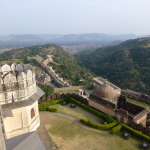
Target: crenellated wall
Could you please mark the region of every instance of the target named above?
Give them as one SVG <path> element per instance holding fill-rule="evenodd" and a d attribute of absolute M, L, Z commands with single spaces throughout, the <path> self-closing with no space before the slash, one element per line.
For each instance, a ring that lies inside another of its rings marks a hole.
<path fill-rule="evenodd" d="M 0 101 L 1 105 L 14 102 L 26 100 L 27 99 L 37 91 L 36 88 L 35 73 L 34 69 L 31 65 L 27 64 L 13 64 L 10 66 L 6 64 L 0 67 Z"/>

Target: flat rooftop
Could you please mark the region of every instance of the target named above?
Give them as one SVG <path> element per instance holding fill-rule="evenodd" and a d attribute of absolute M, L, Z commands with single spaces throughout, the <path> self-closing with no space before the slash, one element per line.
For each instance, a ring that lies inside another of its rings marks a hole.
<path fill-rule="evenodd" d="M 93 78 L 93 80 L 102 85 L 102 83 L 103 85 L 106 81 L 107 80 L 101 77 L 95 77 L 97 78 Z M 116 90 L 122 90 L 120 88 L 113 84 L 107 81 L 108 84 Z"/>

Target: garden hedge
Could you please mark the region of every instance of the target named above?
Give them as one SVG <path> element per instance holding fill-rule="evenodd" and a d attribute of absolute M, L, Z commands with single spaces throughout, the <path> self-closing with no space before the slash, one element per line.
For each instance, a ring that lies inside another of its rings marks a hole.
<path fill-rule="evenodd" d="M 53 107 L 48 107 L 47 105 L 46 110 L 46 111 L 55 112 L 58 110 L 57 108 Z"/>
<path fill-rule="evenodd" d="M 110 133 L 111 134 L 115 134 L 119 133 L 122 128 L 122 124 L 118 124 L 117 126 L 113 127 Z"/>
<path fill-rule="evenodd" d="M 116 120 L 109 124 L 100 124 L 92 122 L 84 118 L 80 119 L 80 121 L 84 124 L 97 129 L 104 130 L 110 130 L 111 129 L 118 124 L 118 121 Z"/>
<path fill-rule="evenodd" d="M 48 102 L 47 102 L 40 104 L 39 105 L 39 111 L 50 111 L 50 108 L 52 108 L 51 106 L 49 109 L 48 105 L 49 106 L 60 103 L 65 100 L 63 99 L 59 99 L 61 100 L 56 100 Z M 54 111 L 54 109 L 51 109 L 51 111 L 55 112 L 56 109 L 57 112 L 57 108 L 56 107 Z M 54 108 L 54 107 L 53 106 L 53 108 Z"/>
<path fill-rule="evenodd" d="M 146 135 L 139 131 L 134 129 L 133 128 L 128 126 L 129 125 L 122 124 L 122 129 L 129 132 L 131 134 L 132 134 L 140 139 L 145 141 L 150 142 L 150 136 Z"/>

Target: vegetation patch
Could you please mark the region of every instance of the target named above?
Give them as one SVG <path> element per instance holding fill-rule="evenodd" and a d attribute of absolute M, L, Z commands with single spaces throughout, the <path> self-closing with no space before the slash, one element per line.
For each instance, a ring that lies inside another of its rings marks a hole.
<path fill-rule="evenodd" d="M 107 124 L 100 124 L 92 122 L 86 119 L 83 118 L 79 120 L 84 124 L 97 129 L 102 130 L 110 130 L 111 129 L 118 124 L 118 121 L 117 120 L 112 122 L 113 123 Z"/>
<path fill-rule="evenodd" d="M 57 110 L 57 108 L 51 107 L 49 107 L 49 106 L 60 103 L 64 101 L 64 99 L 59 99 L 61 100 L 55 100 L 50 102 L 46 102 L 38 105 L 39 107 L 39 111 L 49 111 L 56 112 Z"/>
<path fill-rule="evenodd" d="M 44 93 L 43 97 L 47 97 L 46 98 L 52 95 L 54 91 L 54 88 L 48 85 L 44 84 L 37 83 L 38 87 L 42 89 L 44 92 Z"/>
<path fill-rule="evenodd" d="M 53 107 L 46 107 L 46 111 L 55 112 L 58 110 L 57 108 Z"/>
<path fill-rule="evenodd" d="M 110 133 L 111 134 L 118 134 L 122 128 L 122 124 L 118 124 L 117 126 L 113 127 Z"/>

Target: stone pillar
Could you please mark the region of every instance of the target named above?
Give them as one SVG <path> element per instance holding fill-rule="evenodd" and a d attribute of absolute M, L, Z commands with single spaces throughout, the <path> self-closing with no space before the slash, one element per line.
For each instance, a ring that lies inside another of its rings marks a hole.
<path fill-rule="evenodd" d="M 81 89 L 78 89 L 78 94 L 79 96 L 83 96 L 83 92 L 85 92 Z"/>

